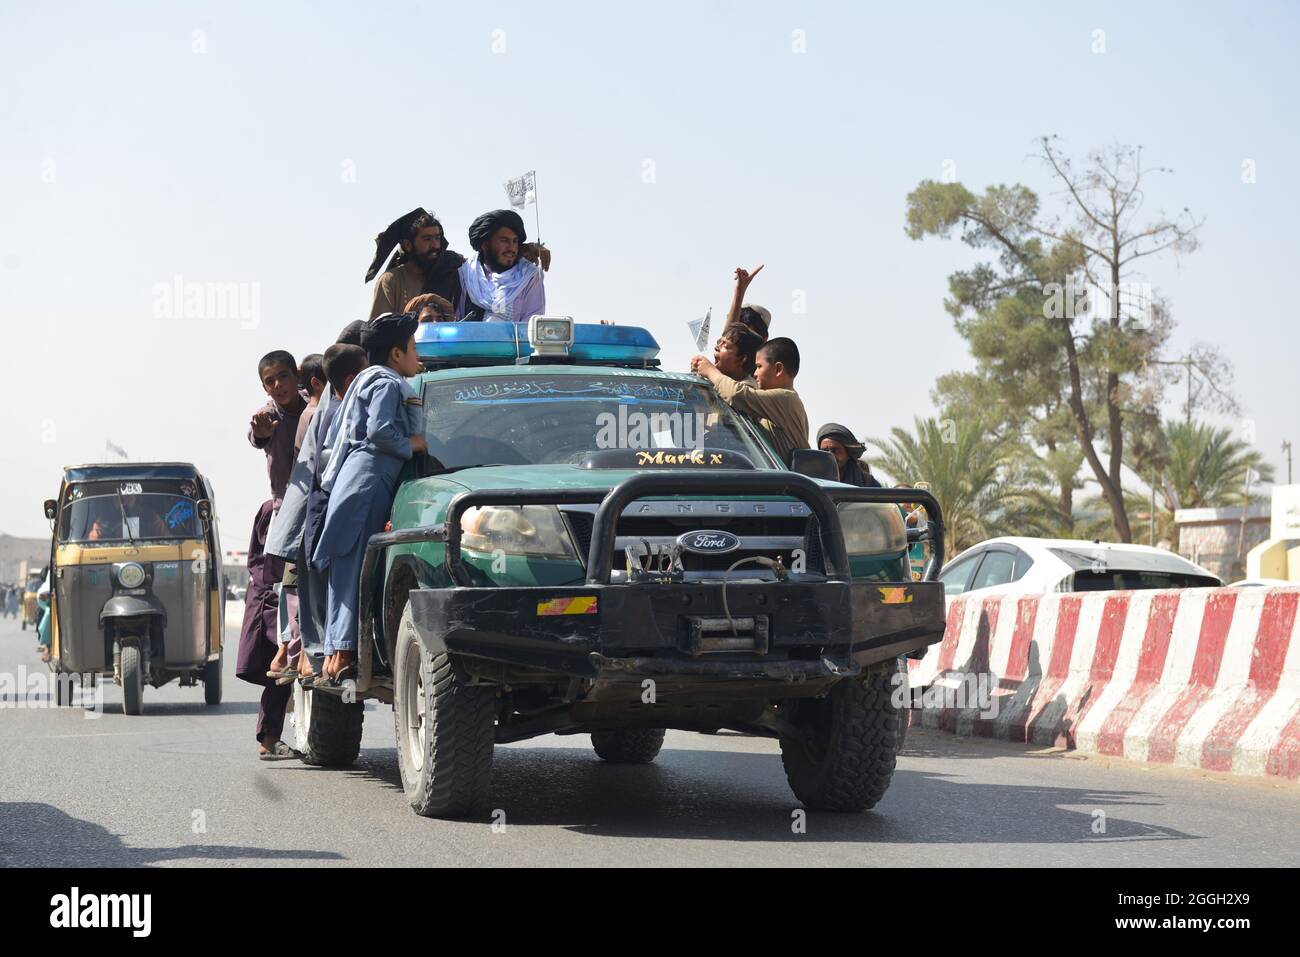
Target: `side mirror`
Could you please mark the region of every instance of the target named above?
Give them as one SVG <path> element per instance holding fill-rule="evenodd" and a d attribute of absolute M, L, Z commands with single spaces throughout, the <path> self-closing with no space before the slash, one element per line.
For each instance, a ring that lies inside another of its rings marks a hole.
<path fill-rule="evenodd" d="M 210 501 L 206 499 L 200 499 L 196 504 L 196 509 L 201 520 L 206 526 L 211 524 L 212 516 L 212 506 Z"/>
<path fill-rule="evenodd" d="M 834 455 L 829 452 L 816 449 L 797 449 L 793 451 L 790 471 L 805 475 L 812 478 L 833 481 L 839 481 L 839 470 Z"/>
<path fill-rule="evenodd" d="M 44 501 L 44 514 L 47 519 L 53 521 L 57 515 L 57 508 L 58 504 L 57 500 L 52 499 Z"/>

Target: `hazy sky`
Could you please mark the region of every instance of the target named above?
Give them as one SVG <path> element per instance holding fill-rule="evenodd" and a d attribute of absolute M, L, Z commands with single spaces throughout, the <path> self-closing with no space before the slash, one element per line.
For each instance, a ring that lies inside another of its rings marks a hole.
<path fill-rule="evenodd" d="M 1297 337 L 1291 306 L 1300 207 L 1296 4 L 1086 3 L 893 4 L 829 3 L 269 3 L 0 3 L 0 312 L 9 343 L 0 400 L 11 424 L 0 452 L 0 531 L 43 535 L 42 500 L 55 494 L 62 465 L 104 459 L 107 439 L 139 458 L 192 460 L 214 480 L 226 547 L 243 546 L 267 484 L 263 457 L 244 440 L 248 417 L 262 402 L 255 361 L 270 348 L 320 352 L 349 320 L 365 317 L 371 291 L 361 283 L 377 230 L 416 204 L 435 210 L 462 253 L 472 217 L 505 204 L 503 180 L 533 168 L 538 172 L 542 237 L 554 250 L 548 311 L 648 326 L 662 342 L 666 367 L 683 369 L 692 351 L 686 320 L 727 306 L 734 266 L 767 263 L 749 296 L 773 309 L 775 333 L 794 336 L 803 351 L 802 391 L 814 429 L 831 418 L 872 436 L 928 413 L 935 376 L 971 363 L 942 306 L 948 273 L 973 260 L 957 241 L 908 241 L 903 230 L 906 193 L 950 166 L 969 188 L 1014 181 L 1051 189 L 1032 153 L 1036 135 L 1055 132 L 1075 156 L 1114 141 L 1143 144 L 1147 159 L 1176 171 L 1151 185 L 1147 210 L 1190 208 L 1207 218 L 1199 253 L 1152 262 L 1144 278 L 1173 301 L 1176 349 L 1213 341 L 1233 360 L 1244 418 L 1284 481 L 1280 441 L 1296 438 Z M 242 284 L 255 318 L 167 315 L 158 292 L 176 281 Z M 1242 183 L 1243 161 L 1253 160 L 1257 182 Z"/>

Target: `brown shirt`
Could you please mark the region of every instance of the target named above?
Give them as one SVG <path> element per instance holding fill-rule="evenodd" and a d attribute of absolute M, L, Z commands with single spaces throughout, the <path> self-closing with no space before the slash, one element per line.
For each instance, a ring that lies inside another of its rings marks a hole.
<path fill-rule="evenodd" d="M 810 447 L 807 439 L 809 426 L 805 409 L 796 391 L 789 389 L 760 389 L 746 382 L 739 382 L 722 374 L 715 386 L 716 391 L 733 409 L 750 415 L 769 436 L 778 454 L 787 467 L 791 464 L 792 450 Z"/>
<path fill-rule="evenodd" d="M 307 398 L 300 394 L 300 407 L 292 412 L 282 408 L 272 399 L 258 411 L 269 412 L 278 425 L 270 437 L 259 439 L 249 429 L 248 438 L 252 447 L 265 452 L 272 496 L 277 510 L 283 499 L 295 458 L 294 444 L 299 420 L 307 408 Z"/>
<path fill-rule="evenodd" d="M 425 280 L 422 270 L 410 263 L 403 264 L 382 274 L 374 283 L 374 296 L 370 318 L 374 318 L 387 312 L 398 313 L 403 311 L 407 302 L 423 293 Z"/>

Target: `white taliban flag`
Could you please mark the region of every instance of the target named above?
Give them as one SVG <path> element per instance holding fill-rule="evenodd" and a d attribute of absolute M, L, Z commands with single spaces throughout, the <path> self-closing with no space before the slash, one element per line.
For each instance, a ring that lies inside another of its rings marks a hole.
<path fill-rule="evenodd" d="M 706 350 L 709 340 L 709 331 L 711 316 L 711 306 L 702 319 L 687 320 L 690 332 L 696 343 L 697 348 L 701 353 Z"/>
<path fill-rule="evenodd" d="M 505 187 L 511 206 L 521 210 L 530 204 L 536 204 L 536 171 L 531 171 L 519 177 L 506 181 Z"/>

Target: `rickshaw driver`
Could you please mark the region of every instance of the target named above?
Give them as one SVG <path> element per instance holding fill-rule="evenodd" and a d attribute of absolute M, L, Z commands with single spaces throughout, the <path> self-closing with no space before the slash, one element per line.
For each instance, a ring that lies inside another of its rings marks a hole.
<path fill-rule="evenodd" d="M 123 494 L 119 500 L 114 496 L 104 496 L 102 501 L 92 503 L 95 509 L 89 521 L 88 541 L 116 539 L 167 538 L 176 537 L 177 533 L 170 528 L 168 521 L 159 511 L 156 504 L 156 496 L 139 496 L 132 494 Z M 125 526 L 121 523 L 125 517 Z"/>

